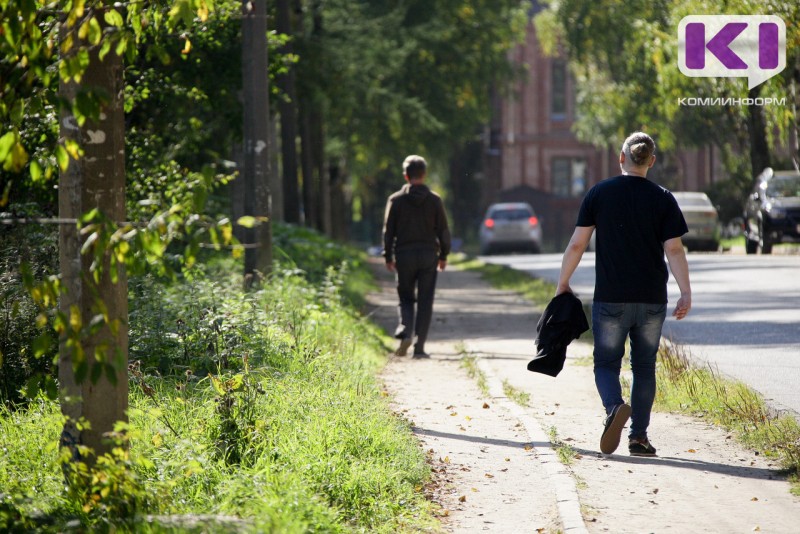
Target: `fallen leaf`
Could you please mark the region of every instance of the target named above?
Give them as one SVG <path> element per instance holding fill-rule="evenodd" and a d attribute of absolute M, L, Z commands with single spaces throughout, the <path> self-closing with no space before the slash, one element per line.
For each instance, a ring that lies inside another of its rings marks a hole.
<path fill-rule="evenodd" d="M 450 410 L 455 408 L 455 406 L 454 405 L 450 405 L 445 408 L 445 409 Z"/>
<path fill-rule="evenodd" d="M 484 402 L 483 407 L 483 409 L 489 409 L 490 407 L 490 405 L 488 403 Z"/>
<path fill-rule="evenodd" d="M 750 500 L 754 502 L 760 500 L 756 497 L 754 497 Z"/>
<path fill-rule="evenodd" d="M 465 416 L 465 418 L 467 421 L 471 421 L 473 419 L 469 416 Z"/>
<path fill-rule="evenodd" d="M 508 470 L 508 468 L 503 468 L 505 469 L 501 469 L 501 472 L 507 472 Z"/>
<path fill-rule="evenodd" d="M 457 412 L 454 411 L 450 413 L 450 416 L 456 416 L 458 415 Z"/>
<path fill-rule="evenodd" d="M 494 475 L 487 473 L 484 474 L 485 478 L 490 478 L 488 479 L 494 478 Z"/>
<path fill-rule="evenodd" d="M 691 453 L 695 453 L 698 452 L 694 449 L 688 449 L 687 452 Z"/>
<path fill-rule="evenodd" d="M 756 531 L 761 531 L 760 526 L 756 526 L 751 530 Z"/>
<path fill-rule="evenodd" d="M 504 460 L 507 462 L 510 462 L 510 458 L 506 457 Z"/>
<path fill-rule="evenodd" d="M 465 495 L 463 495 L 459 497 L 459 502 L 466 502 L 467 499 Z"/>
<path fill-rule="evenodd" d="M 660 491 L 658 490 L 660 489 L 657 488 L 653 489 L 652 493 L 655 494 L 656 494 Z"/>
<path fill-rule="evenodd" d="M 471 491 L 473 492 L 477 492 L 479 491 L 478 489 L 473 487 L 472 489 L 471 487 Z"/>
<path fill-rule="evenodd" d="M 524 446 L 524 450 L 527 451 L 529 451 L 533 449 L 533 446 L 529 444 L 525 444 Z"/>
<path fill-rule="evenodd" d="M 450 463 L 450 459 L 449 456 L 447 456 L 441 461 L 444 463 L 448 464 Z"/>

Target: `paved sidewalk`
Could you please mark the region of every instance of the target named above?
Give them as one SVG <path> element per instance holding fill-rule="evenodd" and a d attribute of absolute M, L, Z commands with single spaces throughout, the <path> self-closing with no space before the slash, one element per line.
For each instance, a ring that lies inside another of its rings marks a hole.
<path fill-rule="evenodd" d="M 755 531 L 781 533 L 800 532 L 800 499 L 789 494 L 789 486 L 769 460 L 739 446 L 725 432 L 695 418 L 654 412 L 649 434 L 660 455 L 656 458 L 629 457 L 625 440 L 613 456 L 598 453 L 603 414 L 592 378 L 590 337 L 570 346 L 568 363 L 557 379 L 528 372 L 525 367 L 533 352 L 537 314 L 531 305 L 512 293 L 494 290 L 473 273 L 451 270 L 440 274 L 430 339 L 426 347 L 433 357 L 429 360 L 392 357 L 382 376 L 397 410 L 414 423 L 414 429 L 433 464 L 437 485 L 432 497 L 443 506 L 442 529 L 449 532 L 588 532 L 592 533 L 691 532 L 727 533 Z M 396 295 L 393 282 L 377 259 L 383 291 L 370 297 L 372 318 L 391 332 L 396 322 Z M 487 378 L 490 396 L 483 396 L 475 381 L 469 378 L 460 361 L 464 354 L 474 355 Z M 552 431 L 577 454 L 569 467 L 559 462 L 549 442 Z M 504 396 L 503 383 L 530 394 L 530 408 L 522 408 Z"/>

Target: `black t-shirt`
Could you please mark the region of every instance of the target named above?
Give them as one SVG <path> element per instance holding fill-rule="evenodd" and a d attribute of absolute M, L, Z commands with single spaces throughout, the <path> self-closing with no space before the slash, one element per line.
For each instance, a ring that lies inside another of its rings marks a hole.
<path fill-rule="evenodd" d="M 676 200 L 668 190 L 642 177 L 622 175 L 604 180 L 590 189 L 582 202 L 576 225 L 582 227 L 595 226 L 596 256 L 596 280 L 594 300 L 598 302 L 625 302 L 667 304 L 667 288 L 668 272 L 664 257 L 663 244 L 666 240 L 681 236 L 689 230 Z"/>

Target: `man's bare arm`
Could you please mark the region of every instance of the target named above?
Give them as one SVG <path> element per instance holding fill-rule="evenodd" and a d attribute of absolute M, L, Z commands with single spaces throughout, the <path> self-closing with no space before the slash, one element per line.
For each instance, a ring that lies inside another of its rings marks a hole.
<path fill-rule="evenodd" d="M 679 320 L 684 318 L 690 311 L 692 304 L 692 299 L 688 263 L 681 238 L 677 237 L 664 242 L 664 248 L 670 269 L 680 289 L 681 295 L 672 314 Z"/>
<path fill-rule="evenodd" d="M 566 292 L 573 292 L 569 284 L 571 277 L 579 264 L 583 254 L 588 245 L 595 227 L 593 226 L 587 227 L 577 226 L 567 246 L 562 259 L 562 264 L 558 284 L 556 291 L 556 295 Z"/>

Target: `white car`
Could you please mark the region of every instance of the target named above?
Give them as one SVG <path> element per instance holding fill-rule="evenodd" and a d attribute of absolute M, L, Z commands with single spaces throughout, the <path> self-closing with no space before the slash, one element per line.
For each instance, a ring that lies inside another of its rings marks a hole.
<path fill-rule="evenodd" d="M 701 192 L 672 192 L 685 218 L 689 231 L 681 239 L 688 250 L 718 251 L 720 243 L 720 223 L 718 213 L 708 196 Z"/>
<path fill-rule="evenodd" d="M 480 247 L 480 254 L 485 255 L 500 251 L 514 252 L 521 251 L 536 253 L 540 252 L 542 236 L 542 231 L 539 219 L 530 205 L 526 203 L 497 203 L 489 206 L 484 217 L 479 231 Z"/>

